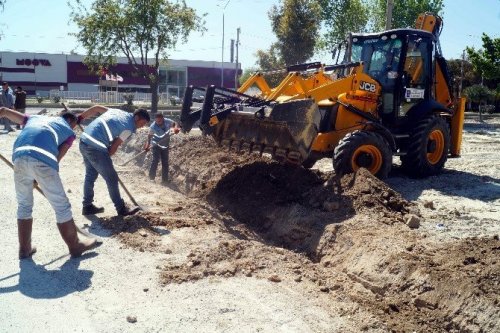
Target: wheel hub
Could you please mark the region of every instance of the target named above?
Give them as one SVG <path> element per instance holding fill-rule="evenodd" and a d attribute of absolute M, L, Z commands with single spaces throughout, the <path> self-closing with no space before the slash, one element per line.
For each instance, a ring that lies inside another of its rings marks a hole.
<path fill-rule="evenodd" d="M 356 164 L 361 167 L 368 168 L 373 165 L 373 157 L 371 154 L 364 152 L 363 152 L 359 154 L 356 159 Z"/>
<path fill-rule="evenodd" d="M 427 146 L 427 152 L 430 153 L 434 153 L 436 151 L 437 145 L 436 140 L 429 140 Z"/>

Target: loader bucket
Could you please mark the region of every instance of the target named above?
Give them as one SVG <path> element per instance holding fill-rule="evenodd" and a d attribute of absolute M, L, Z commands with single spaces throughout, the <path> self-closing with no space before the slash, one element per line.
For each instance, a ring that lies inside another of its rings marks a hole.
<path fill-rule="evenodd" d="M 205 91 L 205 88 L 196 87 L 191 85 L 186 88 L 184 96 L 183 103 L 181 109 L 180 124 L 183 132 L 189 132 L 200 117 L 201 112 L 201 108 L 192 108 L 193 102 L 193 94 L 195 90 Z"/>
<path fill-rule="evenodd" d="M 235 149 L 239 151 L 269 153 L 276 159 L 299 164 L 308 157 L 311 146 L 318 133 L 320 114 L 316 103 L 311 98 L 280 103 L 265 107 L 259 112 L 249 112 L 233 111 L 222 121 L 216 125 L 212 134 L 218 143 Z"/>

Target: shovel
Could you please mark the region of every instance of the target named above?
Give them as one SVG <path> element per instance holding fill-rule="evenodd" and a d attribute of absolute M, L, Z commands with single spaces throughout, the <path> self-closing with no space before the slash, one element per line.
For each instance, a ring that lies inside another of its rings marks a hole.
<path fill-rule="evenodd" d="M 119 167 L 124 166 L 135 160 L 135 159 L 148 152 L 149 151 L 143 150 L 142 151 L 138 153 L 126 161 L 122 164 L 118 165 L 121 166 Z M 160 145 L 161 139 L 160 142 L 156 143 L 153 142 L 152 145 L 154 146 L 156 145 L 162 149 L 166 149 L 169 147 Z M 168 136 L 170 137 L 176 134 L 174 133 L 169 133 Z"/>
<path fill-rule="evenodd" d="M 98 243 L 102 243 L 102 239 L 101 241 L 99 238 L 83 229 L 82 229 L 75 225 L 78 233 L 82 234 L 83 235 L 88 238 L 92 238 L 96 239 Z M 13 171 L 14 169 L 14 167 L 12 163 L 6 158 L 1 154 L 0 155 L 0 159 L 4 161 Z M 44 193 L 38 185 L 37 183 L 34 183 L 34 187 L 41 195 L 45 197 Z"/>

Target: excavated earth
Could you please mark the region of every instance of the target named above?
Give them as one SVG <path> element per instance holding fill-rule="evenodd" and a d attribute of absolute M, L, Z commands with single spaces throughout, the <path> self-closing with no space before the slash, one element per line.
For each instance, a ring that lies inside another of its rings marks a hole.
<path fill-rule="evenodd" d="M 102 218 L 102 223 L 127 246 L 143 251 L 157 251 L 171 254 L 171 259 L 160 268 L 162 284 L 182 283 L 215 277 L 224 278 L 242 276 L 290 284 L 314 294 L 328 295 L 327 308 L 337 302 L 346 302 L 341 315 L 352 316 L 360 331 L 429 332 L 439 331 L 460 332 L 500 332 L 500 243 L 498 236 L 478 237 L 435 242 L 417 229 L 410 228 L 406 221 L 422 219 L 419 208 L 363 169 L 339 179 L 332 173 L 279 164 L 264 156 L 241 154 L 217 146 L 210 137 L 179 135 L 172 138 L 170 154 L 170 188 L 185 194 L 182 198 L 165 203 L 158 199 L 152 207 L 136 216 L 123 218 Z M 122 155 L 122 161 L 138 152 L 145 138 L 143 132 L 128 143 Z M 127 168 L 145 169 L 152 159 L 149 153 Z M 189 235 L 181 241 L 165 241 L 163 236 L 176 231 Z M 360 313 L 370 313 L 361 319 Z M 147 190 L 148 185 L 137 184 Z"/>

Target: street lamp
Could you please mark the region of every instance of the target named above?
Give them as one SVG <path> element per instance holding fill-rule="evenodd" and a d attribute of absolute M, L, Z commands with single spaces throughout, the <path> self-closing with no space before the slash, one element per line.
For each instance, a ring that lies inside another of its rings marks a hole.
<path fill-rule="evenodd" d="M 227 6 L 231 0 L 227 0 L 227 1 L 223 7 L 222 8 L 222 52 L 221 59 L 221 87 L 225 86 L 224 85 L 224 49 L 225 29 L 225 10 Z M 218 5 L 216 5 L 220 7 L 222 6 Z"/>

